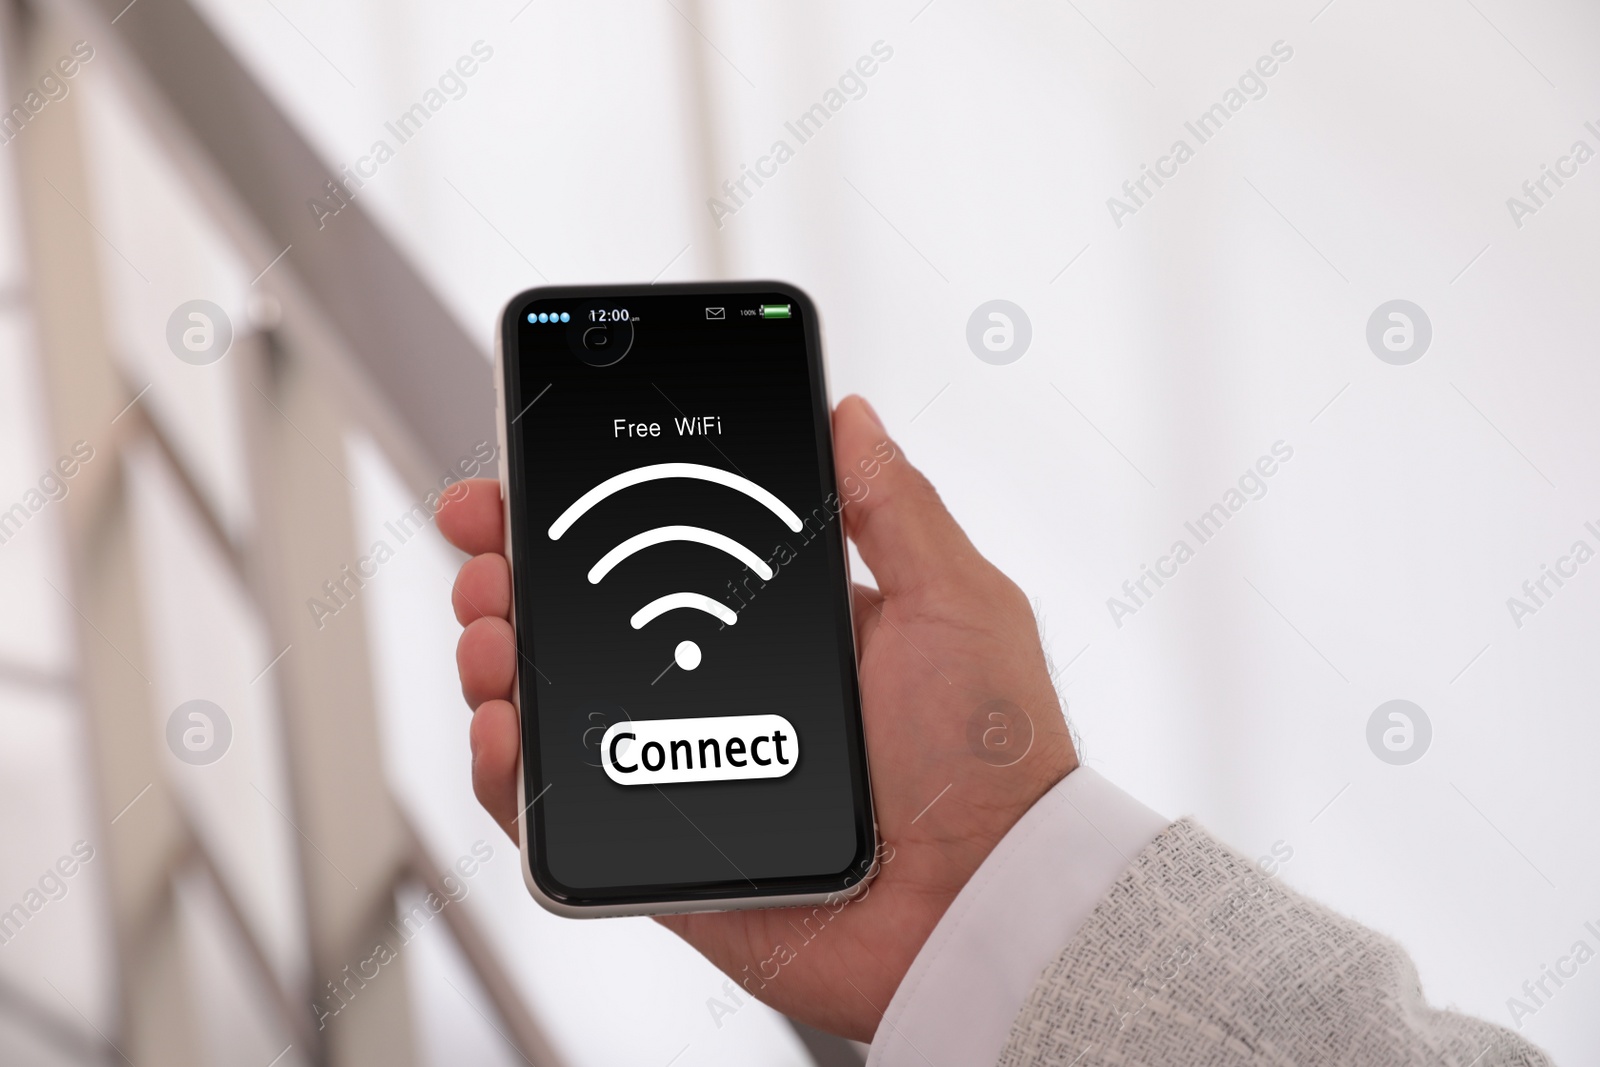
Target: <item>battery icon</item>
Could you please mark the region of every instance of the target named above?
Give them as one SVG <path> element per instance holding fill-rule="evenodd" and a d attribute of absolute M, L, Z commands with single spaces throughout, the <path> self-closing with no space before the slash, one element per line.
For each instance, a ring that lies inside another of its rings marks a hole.
<path fill-rule="evenodd" d="M 791 304 L 764 304 L 759 306 L 759 313 L 762 318 L 769 319 L 787 319 L 791 317 Z"/>

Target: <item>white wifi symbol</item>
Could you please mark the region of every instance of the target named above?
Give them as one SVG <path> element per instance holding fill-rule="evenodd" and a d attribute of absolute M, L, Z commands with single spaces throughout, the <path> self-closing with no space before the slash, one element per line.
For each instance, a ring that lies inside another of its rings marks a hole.
<path fill-rule="evenodd" d="M 799 516 L 768 490 L 745 477 L 702 464 L 674 462 L 647 465 L 610 477 L 583 494 L 556 519 L 547 532 L 552 540 L 558 540 L 582 516 L 606 498 L 633 486 L 662 479 L 685 478 L 712 482 L 743 493 L 772 511 L 795 533 L 803 528 Z M 597 584 L 623 560 L 651 546 L 674 541 L 694 542 L 716 548 L 738 559 L 765 581 L 774 577 L 770 566 L 747 547 L 725 535 L 701 527 L 686 525 L 669 525 L 651 529 L 625 539 L 600 558 L 588 572 L 589 583 Z M 633 629 L 641 629 L 660 615 L 681 608 L 704 611 L 730 626 L 736 624 L 738 615 L 726 605 L 699 592 L 678 591 L 654 599 L 635 612 L 629 621 Z M 684 670 L 694 670 L 703 658 L 698 644 L 686 639 L 677 645 L 673 658 Z"/>

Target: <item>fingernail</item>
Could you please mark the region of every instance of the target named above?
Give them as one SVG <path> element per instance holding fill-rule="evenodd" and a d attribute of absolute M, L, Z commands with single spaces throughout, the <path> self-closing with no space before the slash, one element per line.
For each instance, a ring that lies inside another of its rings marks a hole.
<path fill-rule="evenodd" d="M 878 429 L 883 430 L 885 429 L 883 422 L 869 401 L 863 397 L 858 397 L 867 415 Z"/>

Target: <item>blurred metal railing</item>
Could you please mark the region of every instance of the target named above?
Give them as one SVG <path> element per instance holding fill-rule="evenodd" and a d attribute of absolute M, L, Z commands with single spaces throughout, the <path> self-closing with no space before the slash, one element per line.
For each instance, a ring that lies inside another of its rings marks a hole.
<path fill-rule="evenodd" d="M 117 1021 L 110 1033 L 91 1035 L 74 1016 L 7 995 L 40 1039 L 70 1057 L 183 1066 L 205 1061 L 196 976 L 186 963 L 177 911 L 176 882 L 196 872 L 211 884 L 257 988 L 266 989 L 265 1013 L 302 1061 L 331 1065 L 417 1062 L 405 978 L 372 985 L 324 1031 L 311 1010 L 323 989 L 395 919 L 396 893 L 407 884 L 442 890 L 445 875 L 389 792 L 382 767 L 367 645 L 358 605 L 323 641 L 308 641 L 297 595 L 356 555 L 350 483 L 325 457 L 342 453 L 344 431 L 359 426 L 378 438 L 410 481 L 459 440 L 484 439 L 492 414 L 487 365 L 409 268 L 360 214 L 263 285 L 284 310 L 282 329 L 246 335 L 228 353 L 238 388 L 254 521 L 242 542 L 228 528 L 166 432 L 124 377 L 100 288 L 98 232 L 76 205 L 91 205 L 78 111 L 80 94 L 53 102 L 48 122 L 34 122 L 14 147 L 27 231 L 31 303 L 47 396 L 52 444 L 87 438 L 98 452 L 64 500 L 69 602 L 78 628 L 77 692 L 88 719 L 116 965 Z M 154 455 L 266 624 L 274 648 L 302 647 L 275 670 L 290 775 L 286 817 L 297 829 L 311 988 L 284 989 L 225 874 L 168 777 L 155 734 L 143 577 L 133 542 L 127 454 L 138 447 Z M 76 35 L 91 39 L 160 141 L 245 260 L 270 259 L 276 246 L 259 188 L 219 171 L 134 49 L 115 36 L 138 23 L 126 18 L 115 28 L 91 6 L 63 3 L 8 8 L 9 71 L 45 69 Z M 228 99 L 261 127 L 235 121 L 221 143 L 227 163 L 248 169 L 296 161 L 315 166 L 302 141 L 270 142 L 288 129 L 236 68 L 207 71 L 206 60 L 227 54 L 187 6 L 147 0 L 156 37 L 188 54 L 153 71 L 201 73 L 201 82 L 177 87 L 184 105 L 204 113 Z M 541 1066 L 561 1062 L 468 909 L 446 908 L 444 922 L 519 1058 Z M 318 271 L 340 272 L 340 257 L 364 293 L 341 289 Z M 376 364 L 384 355 L 409 357 L 409 366 Z M 226 156 L 246 144 L 267 157 Z"/>

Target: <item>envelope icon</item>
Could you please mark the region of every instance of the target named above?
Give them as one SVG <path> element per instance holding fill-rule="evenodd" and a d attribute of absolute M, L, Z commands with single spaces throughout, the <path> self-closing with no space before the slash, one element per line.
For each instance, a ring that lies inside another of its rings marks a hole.
<path fill-rule="evenodd" d="M 706 318 L 709 320 L 724 320 L 726 316 L 725 308 L 721 307 L 706 307 Z"/>

